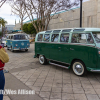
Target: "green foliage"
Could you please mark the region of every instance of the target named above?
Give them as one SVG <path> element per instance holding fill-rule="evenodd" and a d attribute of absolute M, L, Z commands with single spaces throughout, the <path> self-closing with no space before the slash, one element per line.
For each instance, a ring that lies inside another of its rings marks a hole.
<path fill-rule="evenodd" d="M 3 20 L 5 19 L 0 19 L 0 26 L 1 24 L 4 28 L 5 26 L 6 23 L 7 25 L 7 21 Z"/>
<path fill-rule="evenodd" d="M 24 24 L 23 27 L 23 31 L 28 34 L 29 34 L 28 29 L 28 24 Z"/>
<path fill-rule="evenodd" d="M 7 25 L 7 21 L 3 20 L 5 19 L 0 19 L 0 27 L 2 24 L 2 34 L 1 34 L 3 37 L 3 30 L 4 32 L 3 28 L 3 26 L 4 28 L 6 23 Z"/>
<path fill-rule="evenodd" d="M 29 33 L 32 34 L 36 34 L 36 30 L 33 25 L 32 23 L 29 23 L 27 28 L 28 28 Z"/>
<path fill-rule="evenodd" d="M 32 23 L 27 23 L 29 24 L 24 24 L 23 27 L 23 31 L 28 34 L 36 34 L 36 30 L 33 25 Z"/>

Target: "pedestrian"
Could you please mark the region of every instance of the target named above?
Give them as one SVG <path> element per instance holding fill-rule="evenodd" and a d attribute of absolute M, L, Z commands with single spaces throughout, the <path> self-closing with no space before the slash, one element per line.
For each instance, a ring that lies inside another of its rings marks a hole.
<path fill-rule="evenodd" d="M 5 82 L 5 78 L 3 70 L 4 68 L 5 62 L 6 64 L 9 60 L 8 54 L 6 52 L 4 48 L 0 45 L 0 100 L 3 100 L 3 95 L 2 91 L 4 91 Z"/>

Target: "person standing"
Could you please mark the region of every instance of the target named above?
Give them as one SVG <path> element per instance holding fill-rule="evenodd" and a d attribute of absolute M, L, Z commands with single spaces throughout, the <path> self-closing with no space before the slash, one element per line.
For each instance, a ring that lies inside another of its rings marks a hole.
<path fill-rule="evenodd" d="M 7 54 L 5 49 L 0 45 L 0 95 L 0 100 L 3 100 L 3 92 L 1 92 L 2 91 L 4 91 L 5 82 L 5 78 L 3 70 L 4 68 L 5 62 L 6 64 L 9 60 L 9 58 L 8 54 Z"/>
<path fill-rule="evenodd" d="M 0 59 L 0 91 L 4 90 L 5 81 L 4 72 L 3 74 L 4 65 L 5 65 Z M 3 100 L 3 95 L 1 91 L 0 96 L 0 100 Z M 2 46 L 0 46 L 0 49 L 2 49 Z"/>

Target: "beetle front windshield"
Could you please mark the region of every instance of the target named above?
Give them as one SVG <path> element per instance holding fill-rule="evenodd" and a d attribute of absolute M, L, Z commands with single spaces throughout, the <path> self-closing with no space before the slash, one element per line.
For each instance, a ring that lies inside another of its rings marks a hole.
<path fill-rule="evenodd" d="M 14 35 L 14 40 L 26 40 L 26 36 L 24 35 Z"/>
<path fill-rule="evenodd" d="M 96 43 L 100 43 L 100 32 L 93 32 L 94 40 L 95 38 Z"/>

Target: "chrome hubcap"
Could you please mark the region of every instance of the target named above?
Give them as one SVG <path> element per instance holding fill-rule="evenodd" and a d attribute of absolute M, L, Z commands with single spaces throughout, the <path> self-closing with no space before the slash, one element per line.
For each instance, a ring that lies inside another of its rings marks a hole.
<path fill-rule="evenodd" d="M 42 56 L 40 56 L 40 62 L 41 64 L 44 63 L 44 57 Z"/>
<path fill-rule="evenodd" d="M 81 65 L 75 65 L 75 71 L 78 73 L 82 73 L 83 69 Z"/>

